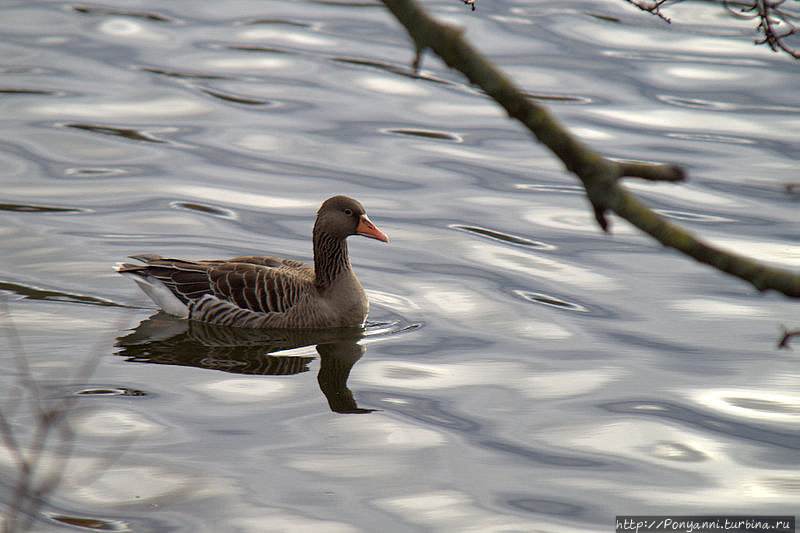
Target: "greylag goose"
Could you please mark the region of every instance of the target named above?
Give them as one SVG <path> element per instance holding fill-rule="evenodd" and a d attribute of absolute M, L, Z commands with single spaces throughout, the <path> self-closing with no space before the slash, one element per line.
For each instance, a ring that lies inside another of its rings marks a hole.
<path fill-rule="evenodd" d="M 227 326 L 254 328 L 319 328 L 364 326 L 369 306 L 366 295 L 351 267 L 346 240 L 349 235 L 361 235 L 388 243 L 388 237 L 372 223 L 359 201 L 343 196 L 335 196 L 325 201 L 318 210 L 313 230 L 313 267 L 296 260 L 271 257 L 247 256 L 224 260 L 210 260 L 196 261 L 166 258 L 149 253 L 130 257 L 145 264 L 121 263 L 115 267 L 119 273 L 133 279 L 147 295 L 167 313 L 203 322 Z"/>

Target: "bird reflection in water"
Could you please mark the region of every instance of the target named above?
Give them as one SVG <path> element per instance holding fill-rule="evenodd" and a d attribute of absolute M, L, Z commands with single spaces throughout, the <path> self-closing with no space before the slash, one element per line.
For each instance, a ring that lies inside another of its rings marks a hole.
<path fill-rule="evenodd" d="M 375 411 L 358 407 L 355 398 L 346 385 L 352 366 L 363 356 L 365 349 L 358 341 L 365 336 L 363 328 L 340 328 L 313 330 L 257 330 L 217 326 L 193 321 L 180 320 L 163 313 L 158 313 L 140 323 L 130 334 L 117 338 L 116 346 L 121 349 L 116 354 L 126 357 L 127 361 L 197 367 L 241 374 L 262 375 L 292 375 L 307 372 L 314 357 L 302 356 L 272 355 L 275 352 L 314 345 L 320 357 L 320 367 L 317 379 L 332 411 L 339 413 L 365 413 Z"/>

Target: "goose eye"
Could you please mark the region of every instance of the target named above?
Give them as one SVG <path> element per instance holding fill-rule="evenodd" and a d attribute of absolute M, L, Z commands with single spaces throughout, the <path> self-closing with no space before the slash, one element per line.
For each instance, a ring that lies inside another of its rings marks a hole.
<path fill-rule="evenodd" d="M 344 210 L 345 215 L 350 216 L 354 215 L 353 214 L 353 211 L 350 209 L 348 208 Z"/>

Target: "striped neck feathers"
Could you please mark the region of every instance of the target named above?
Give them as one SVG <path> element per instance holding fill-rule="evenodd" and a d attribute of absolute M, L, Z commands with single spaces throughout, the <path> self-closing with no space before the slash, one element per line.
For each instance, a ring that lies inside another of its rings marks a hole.
<path fill-rule="evenodd" d="M 346 241 L 342 238 L 335 237 L 323 231 L 314 231 L 313 241 L 314 251 L 314 259 L 315 285 L 320 289 L 325 289 L 329 287 L 340 274 L 351 269 Z"/>

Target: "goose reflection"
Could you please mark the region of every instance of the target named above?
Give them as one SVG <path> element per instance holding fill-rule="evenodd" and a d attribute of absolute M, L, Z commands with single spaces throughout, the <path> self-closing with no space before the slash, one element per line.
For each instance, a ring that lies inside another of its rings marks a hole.
<path fill-rule="evenodd" d="M 278 355 L 274 352 L 314 345 L 320 357 L 320 367 L 317 379 L 332 411 L 339 413 L 367 413 L 375 410 L 359 408 L 353 395 L 346 383 L 353 365 L 363 356 L 365 349 L 358 341 L 364 336 L 363 328 L 340 328 L 321 330 L 258 330 L 224 327 L 192 321 L 178 320 L 163 313 L 158 313 L 140 323 L 130 334 L 118 337 L 115 346 L 119 348 L 117 354 L 126 357 L 126 361 L 198 367 L 242 374 L 277 375 L 291 375 L 307 372 L 314 357 Z"/>

